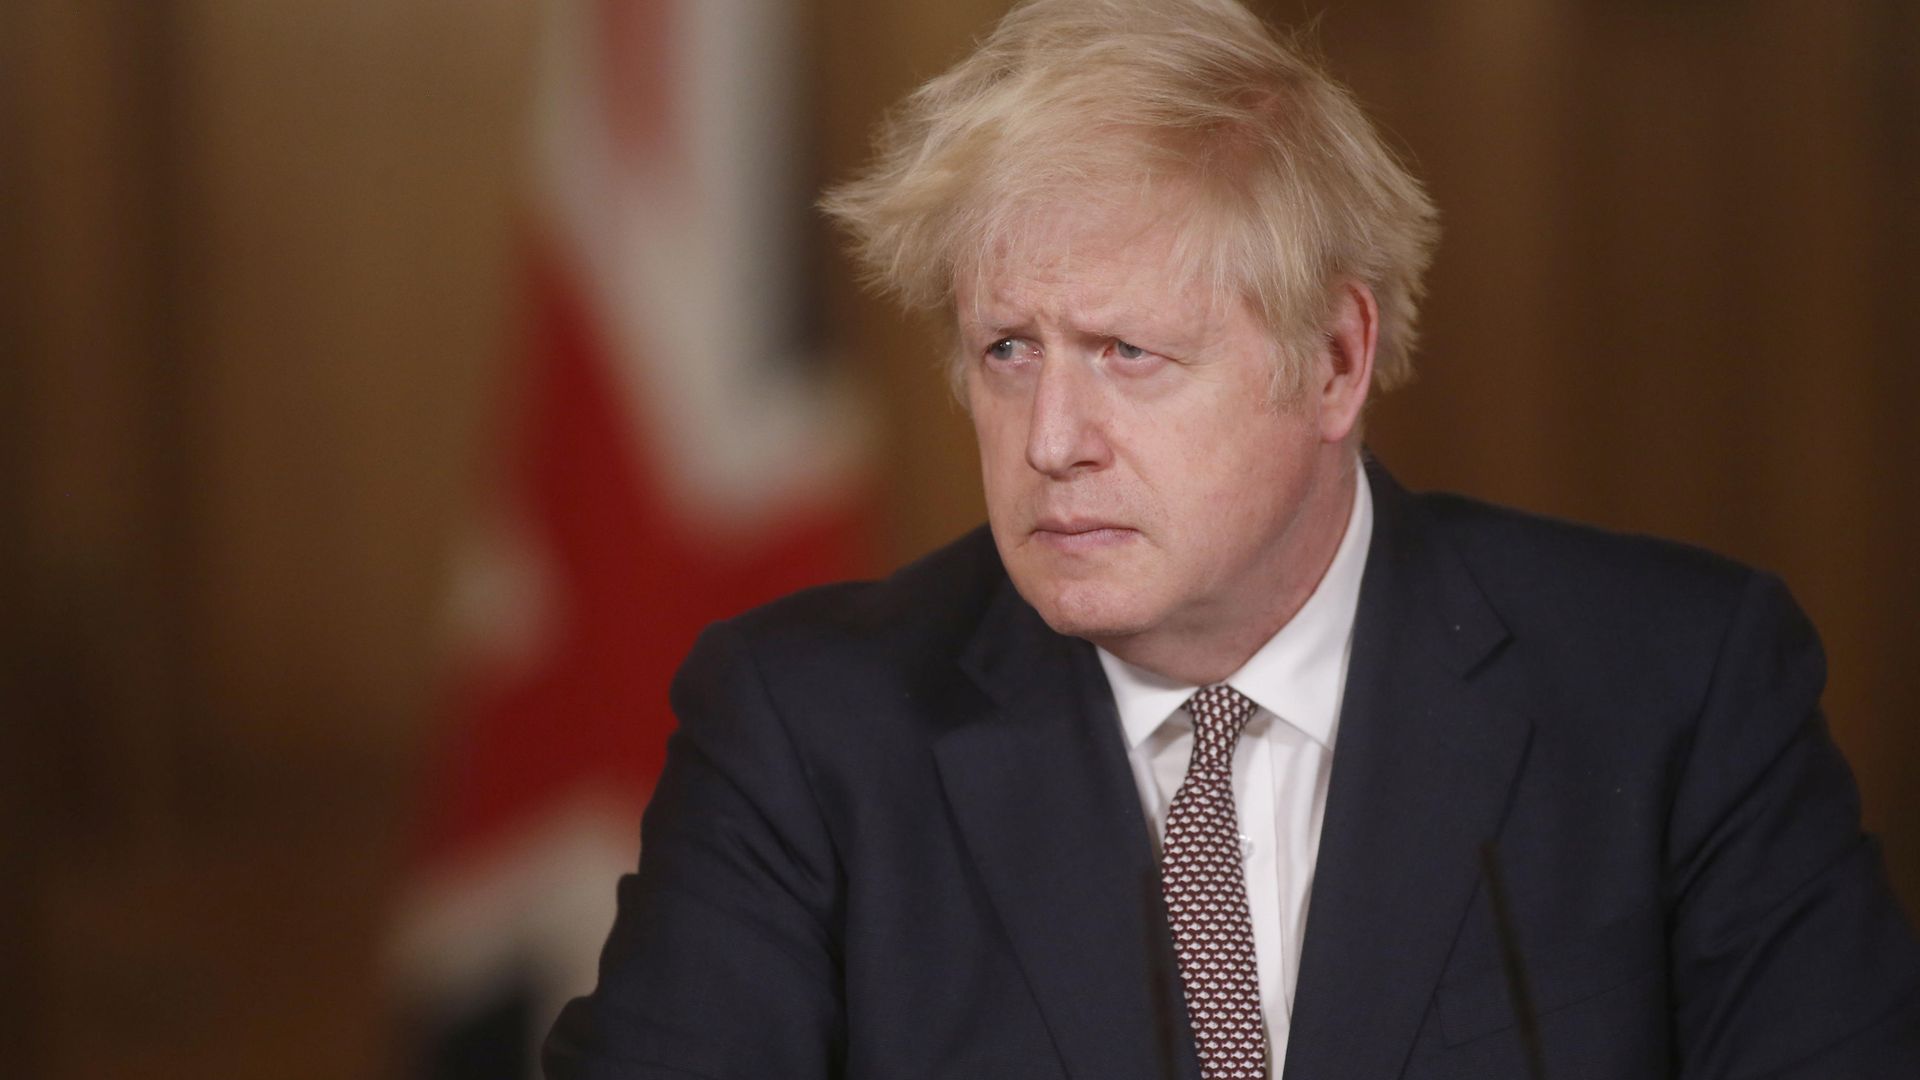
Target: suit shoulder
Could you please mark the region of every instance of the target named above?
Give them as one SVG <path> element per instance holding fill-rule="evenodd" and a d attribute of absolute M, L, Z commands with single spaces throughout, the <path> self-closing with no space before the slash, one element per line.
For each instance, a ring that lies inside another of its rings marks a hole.
<path fill-rule="evenodd" d="M 982 528 L 882 579 L 812 587 L 707 628 L 675 676 L 673 701 L 684 732 L 697 725 L 704 733 L 730 725 L 777 720 L 810 769 L 825 775 L 845 763 L 897 762 L 926 736 L 921 712 L 910 703 L 951 700 L 964 677 L 956 660 L 975 632 L 983 610 L 1005 581 L 990 535 Z"/>
<path fill-rule="evenodd" d="M 1663 672 L 1673 682 L 1665 689 L 1684 698 L 1694 694 L 1739 624 L 1754 622 L 1797 641 L 1818 641 L 1809 623 L 1780 579 L 1698 546 L 1570 522 L 1451 495 L 1418 496 L 1428 518 L 1466 566 L 1474 581 L 1530 655 L 1559 654 L 1545 664 L 1604 671 L 1617 680 Z"/>
<path fill-rule="evenodd" d="M 983 525 L 879 580 L 844 582 L 804 589 L 727 621 L 724 625 L 760 656 L 817 659 L 854 653 L 902 656 L 955 652 L 977 623 L 983 608 L 1006 578 L 989 532 Z"/>
<path fill-rule="evenodd" d="M 1500 597 L 1523 595 L 1562 605 L 1581 604 L 1576 610 L 1605 610 L 1627 607 L 1644 616 L 1656 602 L 1660 609 L 1702 615 L 1727 612 L 1758 574 L 1753 568 L 1698 546 L 1642 534 L 1622 532 L 1487 503 L 1454 494 L 1438 493 L 1416 496 L 1427 515 L 1462 555 L 1483 587 Z"/>
<path fill-rule="evenodd" d="M 1801 657 L 1795 668 L 1819 682 L 1823 668 L 1817 634 L 1778 578 L 1694 545 L 1564 521 L 1449 495 L 1418 496 L 1426 518 L 1456 554 L 1513 638 L 1509 648 L 1536 681 L 1532 691 L 1538 701 L 1552 702 L 1539 715 L 1586 716 L 1574 703 L 1611 703 L 1607 721 L 1589 723 L 1589 731 L 1631 730 L 1630 716 L 1646 717 L 1663 731 L 1668 721 L 1684 720 L 1705 700 L 1713 681 L 1743 656 Z"/>

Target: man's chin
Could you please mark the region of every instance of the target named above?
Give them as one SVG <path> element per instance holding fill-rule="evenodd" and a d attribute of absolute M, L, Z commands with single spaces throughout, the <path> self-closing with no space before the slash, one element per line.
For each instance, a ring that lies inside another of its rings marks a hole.
<path fill-rule="evenodd" d="M 1060 634 L 1098 642 L 1126 638 L 1147 629 L 1151 621 L 1140 602 L 1138 590 L 1115 583 L 1080 581 L 1042 581 L 1034 583 L 1031 589 L 1016 577 L 1015 586 L 1051 629 Z"/>

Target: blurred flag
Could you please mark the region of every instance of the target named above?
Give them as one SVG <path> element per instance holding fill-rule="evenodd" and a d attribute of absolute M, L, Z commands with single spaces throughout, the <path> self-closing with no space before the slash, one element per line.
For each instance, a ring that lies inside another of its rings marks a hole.
<path fill-rule="evenodd" d="M 662 763 L 670 676 L 702 625 L 801 586 L 862 571 L 863 499 L 853 466 L 859 441 L 849 396 L 830 382 L 814 333 L 808 188 L 794 6 L 789 0 L 549 0 L 544 8 L 532 127 L 535 142 L 524 259 L 528 341 L 504 401 L 502 490 L 455 589 L 467 637 L 451 689 L 448 729 L 430 777 L 427 821 L 397 931 L 395 965 L 420 1075 L 476 1078 L 533 1076 L 538 1041 L 563 1000 L 591 988 L 597 951 L 611 922 L 615 879 L 637 861 L 639 813 Z"/>

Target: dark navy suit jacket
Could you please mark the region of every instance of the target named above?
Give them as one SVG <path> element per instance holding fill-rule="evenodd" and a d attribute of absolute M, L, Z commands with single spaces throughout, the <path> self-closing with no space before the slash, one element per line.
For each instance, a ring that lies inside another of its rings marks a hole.
<path fill-rule="evenodd" d="M 1855 786 L 1818 713 L 1825 666 L 1814 633 L 1778 581 L 1693 549 L 1554 523 L 1451 497 L 1409 495 L 1371 469 L 1376 508 L 1284 1069 L 1285 1080 L 1523 1079 L 1528 1075 L 1476 853 L 1487 840 L 1500 851 L 1552 1080 L 1920 1078 L 1920 950 L 1859 823 Z M 680 672 L 672 700 L 681 725 L 644 823 L 641 868 L 623 881 L 597 990 L 564 1011 L 545 1048 L 551 1078 L 1197 1079 L 1149 838 L 1110 694 L 1089 644 L 1053 633 L 1014 591 L 984 529 L 880 582 L 814 589 L 708 630 Z"/>

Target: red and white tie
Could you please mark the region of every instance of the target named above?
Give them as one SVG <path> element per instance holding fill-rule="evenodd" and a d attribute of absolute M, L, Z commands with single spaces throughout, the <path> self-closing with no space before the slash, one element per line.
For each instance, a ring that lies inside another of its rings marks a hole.
<path fill-rule="evenodd" d="M 1232 764 L 1238 737 L 1258 706 L 1223 683 L 1201 689 L 1186 704 L 1194 726 L 1193 751 L 1187 774 L 1169 806 L 1162 853 L 1162 886 L 1182 979 L 1187 1009 L 1204 1080 L 1266 1080 L 1268 1048 L 1261 1007 L 1254 942 L 1232 786 Z"/>

